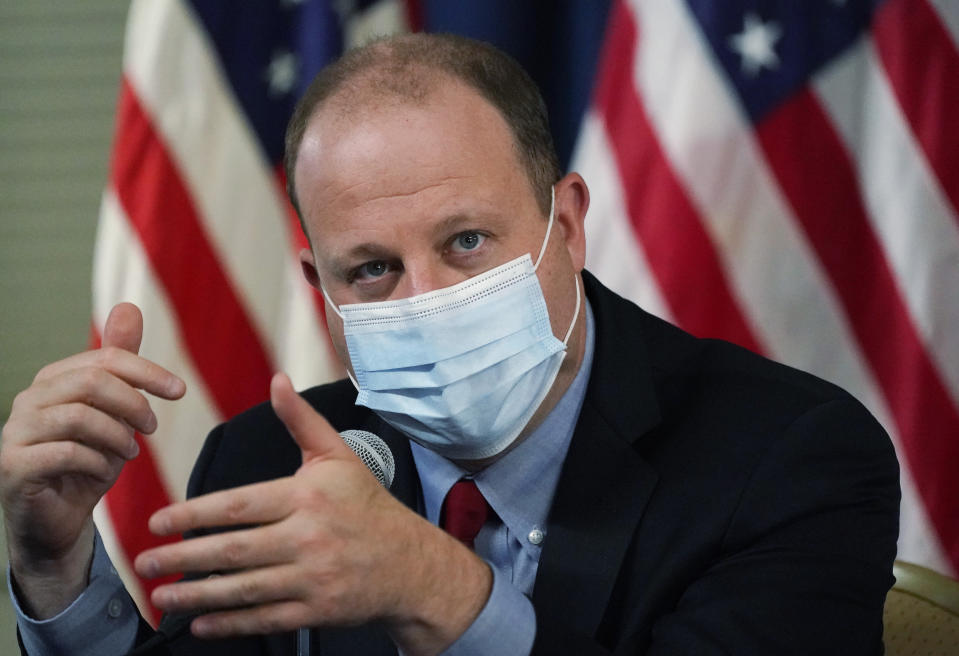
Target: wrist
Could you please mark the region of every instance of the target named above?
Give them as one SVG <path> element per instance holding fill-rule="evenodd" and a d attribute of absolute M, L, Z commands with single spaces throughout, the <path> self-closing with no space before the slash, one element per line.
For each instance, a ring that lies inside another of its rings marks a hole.
<path fill-rule="evenodd" d="M 18 548 L 12 539 L 9 543 L 11 582 L 21 607 L 26 614 L 37 620 L 49 619 L 67 608 L 86 588 L 89 582 L 89 574 L 94 552 L 95 529 L 91 521 L 71 548 L 58 557 L 33 557 L 28 549 Z"/>
<path fill-rule="evenodd" d="M 386 627 L 397 646 L 408 656 L 424 656 L 438 653 L 457 640 L 470 626 L 483 609 L 491 593 L 494 576 L 489 565 L 452 537 L 430 525 L 430 529 L 438 533 L 436 548 L 424 551 L 434 556 L 419 558 L 414 569 L 416 580 L 405 588 L 406 595 L 399 607 L 399 612 L 386 619 Z"/>

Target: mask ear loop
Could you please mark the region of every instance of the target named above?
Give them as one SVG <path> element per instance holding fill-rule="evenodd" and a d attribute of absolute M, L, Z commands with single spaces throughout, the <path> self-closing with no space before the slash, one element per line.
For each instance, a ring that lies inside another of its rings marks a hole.
<path fill-rule="evenodd" d="M 350 381 L 358 392 L 362 391 L 358 383 L 354 377 L 353 376 L 349 369 L 346 369 L 346 372 Z"/>
<path fill-rule="evenodd" d="M 551 186 L 551 203 L 549 219 L 546 234 L 541 247 L 541 250 L 534 265 L 533 270 L 535 272 L 539 265 L 543 257 L 548 244 L 548 240 L 550 235 L 554 220 L 555 190 L 555 186 Z"/>
<path fill-rule="evenodd" d="M 545 237 L 542 244 L 541 249 L 533 268 L 535 273 L 543 257 L 548 244 L 548 241 L 554 221 L 555 199 L 555 186 L 551 186 L 551 204 L 548 225 Z M 576 303 L 573 317 L 563 341 L 564 346 L 566 346 L 576 322 L 581 306 L 581 297 L 580 282 L 574 274 L 574 281 L 576 292 Z"/>
<path fill-rule="evenodd" d="M 343 316 L 336 305 L 333 303 L 326 291 L 324 287 L 321 282 L 320 288 L 326 304 L 328 307 L 332 308 L 336 315 L 341 319 L 343 319 Z"/>
<path fill-rule="evenodd" d="M 332 301 L 321 282 L 320 289 L 325 301 L 326 305 L 332 309 L 335 313 L 342 321 L 343 316 L 336 305 Z M 348 367 L 346 370 L 347 375 L 357 391 L 361 391 L 360 387 Z"/>
<path fill-rule="evenodd" d="M 574 282 L 576 290 L 576 301 L 574 315 L 563 341 L 564 346 L 566 346 L 573 330 L 581 307 L 581 302 L 580 281 L 574 274 Z"/>

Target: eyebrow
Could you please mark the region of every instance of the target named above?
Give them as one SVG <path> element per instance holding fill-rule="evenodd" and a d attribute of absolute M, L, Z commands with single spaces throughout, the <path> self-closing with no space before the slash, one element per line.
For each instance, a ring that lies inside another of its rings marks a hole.
<path fill-rule="evenodd" d="M 478 222 L 488 223 L 495 220 L 492 216 L 490 216 L 485 213 L 480 213 L 471 215 L 460 213 L 448 216 L 437 224 L 437 228 L 447 233 L 456 231 L 467 224 L 474 224 Z"/>

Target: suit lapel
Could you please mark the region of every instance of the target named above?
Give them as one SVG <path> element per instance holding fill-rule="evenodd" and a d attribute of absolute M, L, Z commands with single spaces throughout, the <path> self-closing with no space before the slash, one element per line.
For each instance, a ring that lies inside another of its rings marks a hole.
<path fill-rule="evenodd" d="M 589 385 L 560 478 L 548 521 L 547 540 L 540 560 L 533 596 L 538 615 L 585 635 L 595 635 L 606 608 L 624 556 L 656 483 L 657 474 L 632 446 L 636 440 L 659 423 L 659 412 L 647 357 L 639 330 L 643 312 L 607 291 L 587 273 L 583 273 L 596 327 L 595 347 Z"/>
<path fill-rule="evenodd" d="M 594 635 L 608 602 L 622 560 L 636 526 L 655 485 L 656 474 L 635 452 L 627 442 L 618 437 L 592 404 L 585 402 L 570 447 L 548 522 L 547 542 L 541 556 L 533 596 L 537 614 L 586 635 Z"/>

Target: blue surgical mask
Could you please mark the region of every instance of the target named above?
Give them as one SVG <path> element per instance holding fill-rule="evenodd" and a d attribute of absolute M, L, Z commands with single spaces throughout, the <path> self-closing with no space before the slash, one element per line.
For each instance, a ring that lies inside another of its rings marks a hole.
<path fill-rule="evenodd" d="M 422 445 L 450 459 L 475 460 L 495 456 L 514 442 L 548 393 L 558 373 L 580 306 L 580 288 L 576 280 L 576 309 L 565 338 L 561 341 L 553 335 L 543 293 L 535 273 L 545 251 L 553 221 L 552 202 L 546 234 L 535 265 L 529 253 L 456 285 L 400 300 L 334 306 L 327 295 L 327 302 L 343 320 L 344 334 L 358 389 L 357 404 L 369 407 L 388 423 Z"/>

